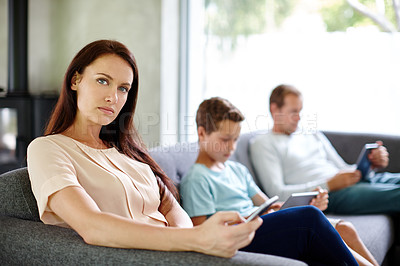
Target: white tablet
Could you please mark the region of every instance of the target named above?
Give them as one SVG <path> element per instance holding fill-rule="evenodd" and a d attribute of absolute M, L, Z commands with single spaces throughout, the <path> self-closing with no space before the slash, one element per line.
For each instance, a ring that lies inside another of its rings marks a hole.
<path fill-rule="evenodd" d="M 313 191 L 311 192 L 293 193 L 289 198 L 282 206 L 280 209 L 281 210 L 292 207 L 309 205 L 309 204 L 313 198 L 317 196 L 320 193 L 317 191 Z"/>

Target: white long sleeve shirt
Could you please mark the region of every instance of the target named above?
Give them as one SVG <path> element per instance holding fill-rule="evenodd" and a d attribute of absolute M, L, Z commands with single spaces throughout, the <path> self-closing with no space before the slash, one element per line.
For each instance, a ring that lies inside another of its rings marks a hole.
<path fill-rule="evenodd" d="M 265 192 L 270 196 L 278 195 L 281 200 L 286 200 L 292 193 L 310 191 L 319 186 L 327 190 L 327 180 L 334 176 L 342 169 L 348 169 L 352 167 L 344 162 L 344 161 L 338 154 L 329 141 L 322 133 L 310 134 L 296 134 L 288 135 L 269 132 L 266 134 L 255 137 L 250 144 L 250 156 L 254 166 L 256 174 Z"/>

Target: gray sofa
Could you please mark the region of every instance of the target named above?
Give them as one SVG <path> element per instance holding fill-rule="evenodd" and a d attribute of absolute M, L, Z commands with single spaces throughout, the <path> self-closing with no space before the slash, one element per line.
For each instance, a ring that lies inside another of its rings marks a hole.
<path fill-rule="evenodd" d="M 0 175 L 0 259 L 1 265 L 14 265 L 39 264 L 43 265 L 58 264 L 112 264 L 157 265 L 260 265 L 306 265 L 301 262 L 275 256 L 249 253 L 240 251 L 233 258 L 227 259 L 210 256 L 193 252 L 162 252 L 158 251 L 111 248 L 87 245 L 73 230 L 43 224 L 39 219 L 36 202 L 31 191 L 29 179 L 26 168 L 22 168 Z M 358 230 L 361 237 L 379 262 L 390 265 L 396 265 L 395 257 L 391 248 L 395 242 L 395 230 L 393 218 L 385 215 L 367 215 L 365 216 L 341 216 L 347 220 L 352 221 Z M 381 136 L 327 132 L 326 134 L 346 161 L 354 162 L 363 143 L 381 139 L 388 147 L 391 157 L 391 163 L 388 170 L 399 172 L 400 148 L 400 137 L 390 136 Z M 177 184 L 195 160 L 197 155 L 197 143 L 183 143 L 167 147 L 159 147 L 151 150 L 151 154 L 164 170 Z M 231 158 L 247 166 L 254 175 L 253 169 L 248 156 L 248 143 L 253 136 L 263 132 L 255 132 L 242 135 L 239 140 L 237 150 Z"/>
<path fill-rule="evenodd" d="M 361 238 L 380 264 L 393 265 L 400 265 L 400 261 L 396 261 L 395 242 L 395 238 L 399 221 L 398 217 L 391 217 L 387 215 L 364 215 L 360 216 L 352 215 L 336 215 L 328 214 L 329 217 L 339 217 L 353 223 L 357 229 Z M 346 162 L 351 163 L 355 162 L 362 147 L 366 143 L 374 142 L 377 140 L 382 140 L 390 153 L 390 162 L 387 171 L 394 172 L 400 172 L 400 136 L 381 135 L 354 133 L 332 132 L 323 132 L 332 143 L 338 152 Z M 157 161 L 167 174 L 171 178 L 178 184 L 195 160 L 198 152 L 198 147 L 197 143 L 184 143 L 166 147 L 158 147 L 150 151 L 152 156 Z M 258 134 L 264 134 L 266 131 L 258 131 L 250 133 L 242 134 L 238 140 L 236 152 L 232 155 L 231 159 L 239 162 L 245 165 L 249 170 L 258 184 L 259 184 L 249 157 L 249 143 L 251 139 Z"/>

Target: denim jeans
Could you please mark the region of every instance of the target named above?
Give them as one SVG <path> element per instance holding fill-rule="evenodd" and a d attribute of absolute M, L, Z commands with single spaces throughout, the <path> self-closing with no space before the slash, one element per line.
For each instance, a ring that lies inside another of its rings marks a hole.
<path fill-rule="evenodd" d="M 300 260 L 305 262 L 310 265 L 358 265 L 351 253 L 346 246 L 338 233 L 331 225 L 322 212 L 313 206 L 300 207 L 290 208 L 262 216 L 263 223 L 257 231 L 253 240 L 249 245 L 242 249 L 244 251 L 275 255 Z"/>

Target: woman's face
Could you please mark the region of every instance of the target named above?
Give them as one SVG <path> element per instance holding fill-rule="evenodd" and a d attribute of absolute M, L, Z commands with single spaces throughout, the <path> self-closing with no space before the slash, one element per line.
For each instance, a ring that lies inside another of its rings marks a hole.
<path fill-rule="evenodd" d="M 102 126 L 111 123 L 117 116 L 127 100 L 129 90 L 133 81 L 133 71 L 129 63 L 117 55 L 111 54 L 106 54 L 98 58 L 85 68 L 82 74 L 76 74 L 73 79 L 71 89 L 77 91 L 77 114 L 75 122 L 87 125 L 97 125 Z"/>

